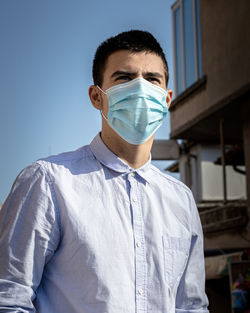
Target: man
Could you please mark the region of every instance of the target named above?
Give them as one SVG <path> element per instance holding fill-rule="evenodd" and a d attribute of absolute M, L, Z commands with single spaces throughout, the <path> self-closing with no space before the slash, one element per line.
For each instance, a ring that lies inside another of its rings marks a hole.
<path fill-rule="evenodd" d="M 89 88 L 89 94 L 92 105 L 102 113 L 102 130 L 89 145 L 72 152 L 62 154 L 38 161 L 25 169 L 18 177 L 1 211 L 0 222 L 0 244 L 1 248 L 0 263 L 0 312 L 10 312 L 73 313 L 116 313 L 149 312 L 160 313 L 189 312 L 198 313 L 207 312 L 207 300 L 204 290 L 204 268 L 202 234 L 198 213 L 190 190 L 180 182 L 156 169 L 150 162 L 150 152 L 155 132 L 166 115 L 173 93 L 167 89 L 168 69 L 164 54 L 159 44 L 149 32 L 129 31 L 110 38 L 98 47 L 93 64 L 94 85 Z"/>

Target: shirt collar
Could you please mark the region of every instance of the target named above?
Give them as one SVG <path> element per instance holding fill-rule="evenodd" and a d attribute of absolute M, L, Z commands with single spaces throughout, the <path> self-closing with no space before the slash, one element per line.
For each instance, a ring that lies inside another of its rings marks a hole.
<path fill-rule="evenodd" d="M 99 161 L 105 166 L 115 171 L 120 173 L 127 174 L 133 172 L 137 173 L 141 177 L 148 182 L 149 182 L 149 168 L 151 161 L 151 153 L 149 159 L 142 167 L 141 167 L 137 169 L 134 169 L 124 162 L 107 147 L 104 143 L 101 138 L 100 133 L 95 136 L 95 137 L 90 144 L 90 148 L 92 152 L 98 161 Z"/>

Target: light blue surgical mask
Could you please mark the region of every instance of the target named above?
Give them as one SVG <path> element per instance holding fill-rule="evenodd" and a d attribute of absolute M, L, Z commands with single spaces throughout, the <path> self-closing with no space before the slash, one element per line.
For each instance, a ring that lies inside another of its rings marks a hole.
<path fill-rule="evenodd" d="M 126 141 L 132 144 L 137 145 L 144 143 L 152 136 L 161 125 L 168 112 L 167 102 L 166 100 L 168 92 L 160 87 L 153 84 L 144 79 L 139 77 L 131 81 L 114 86 L 106 90 L 106 93 L 98 86 L 101 91 L 107 95 L 108 99 L 109 109 L 107 118 L 101 111 L 103 118 L 106 119 L 110 127 L 121 137 Z"/>

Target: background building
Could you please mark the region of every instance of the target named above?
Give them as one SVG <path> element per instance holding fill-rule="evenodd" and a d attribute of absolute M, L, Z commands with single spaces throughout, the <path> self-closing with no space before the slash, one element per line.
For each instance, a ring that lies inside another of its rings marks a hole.
<path fill-rule="evenodd" d="M 246 0 L 237 1 L 231 0 L 210 1 L 204 0 L 177 0 L 172 7 L 173 36 L 175 63 L 175 98 L 170 109 L 171 129 L 171 139 L 182 139 L 179 161 L 172 168 L 173 172 L 179 169 L 180 177 L 193 191 L 203 224 L 207 275 L 207 290 L 210 300 L 210 312 L 231 312 L 232 286 L 240 273 L 244 278 L 244 289 L 247 284 L 249 267 L 247 250 L 250 246 L 250 227 L 248 222 L 250 213 L 250 59 L 249 55 L 250 47 L 249 22 L 250 10 L 250 2 Z M 230 264 L 228 260 L 240 261 L 239 267 Z"/>

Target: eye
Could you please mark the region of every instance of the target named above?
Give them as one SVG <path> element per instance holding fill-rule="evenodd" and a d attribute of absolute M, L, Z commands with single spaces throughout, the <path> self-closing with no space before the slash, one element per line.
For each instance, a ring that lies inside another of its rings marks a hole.
<path fill-rule="evenodd" d="M 131 80 L 131 77 L 127 75 L 120 75 L 122 76 L 118 76 L 115 80 L 116 81 L 121 80 L 125 81 L 123 80 L 127 81 Z"/>
<path fill-rule="evenodd" d="M 160 84 L 160 82 L 158 78 L 153 77 L 149 77 L 145 79 L 147 79 L 147 80 L 153 83 L 156 83 Z"/>

